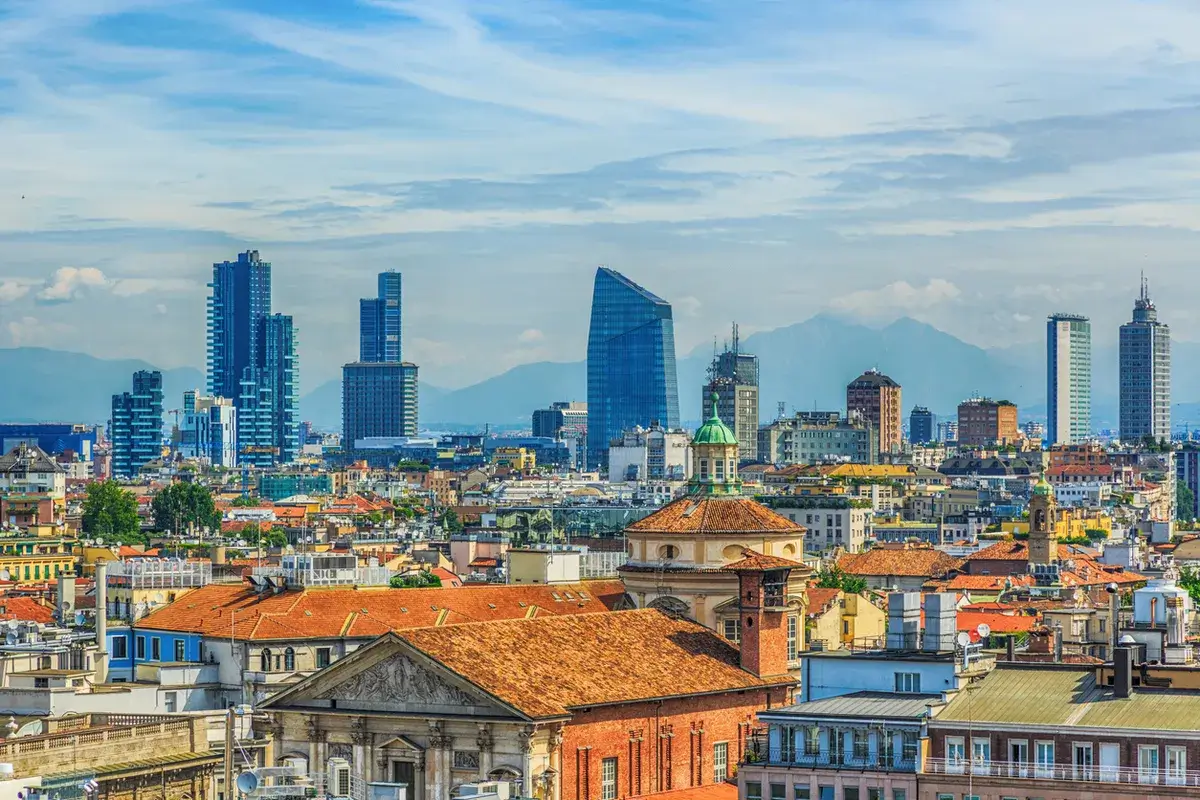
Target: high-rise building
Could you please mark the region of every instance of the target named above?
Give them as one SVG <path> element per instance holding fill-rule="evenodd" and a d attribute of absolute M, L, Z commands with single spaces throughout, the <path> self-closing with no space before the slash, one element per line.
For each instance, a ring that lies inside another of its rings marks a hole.
<path fill-rule="evenodd" d="M 214 396 L 203 396 L 193 389 L 184 393 L 183 420 L 180 429 L 179 452 L 183 458 L 196 459 L 207 465 L 232 468 L 237 464 L 236 435 L 236 410 L 233 399 Z"/>
<path fill-rule="evenodd" d="M 615 271 L 601 266 L 596 272 L 587 351 L 588 397 L 588 467 L 597 470 L 607 464 L 607 450 L 611 440 L 621 437 L 623 432 L 639 426 L 648 428 L 656 424 L 666 429 L 677 429 L 680 425 L 672 310 L 668 303 Z"/>
<path fill-rule="evenodd" d="M 884 453 L 900 451 L 903 442 L 901 400 L 901 387 L 897 382 L 875 369 L 869 369 L 847 386 L 847 415 L 857 413 L 878 430 L 879 452 Z"/>
<path fill-rule="evenodd" d="M 291 316 L 271 313 L 271 264 L 260 259 L 258 251 L 239 253 L 237 262 L 214 263 L 208 318 L 209 329 L 208 344 L 209 390 L 211 395 L 233 399 L 237 407 L 237 462 L 264 467 L 293 460 L 299 452 L 298 381 L 298 359 L 294 324 Z"/>
<path fill-rule="evenodd" d="M 161 372 L 141 370 L 133 374 L 132 391 L 113 395 L 110 425 L 112 448 L 112 474 L 117 477 L 128 478 L 135 477 L 146 463 L 161 456 L 163 437 L 163 397 Z"/>
<path fill-rule="evenodd" d="M 972 398 L 958 405 L 958 444 L 962 446 L 979 447 L 996 444 L 1001 445 L 1015 444 L 1021 437 L 1021 432 L 1018 426 L 1018 410 L 1016 405 L 1006 400 L 997 401 L 987 398 Z"/>
<path fill-rule="evenodd" d="M 553 402 L 549 408 L 534 410 L 532 417 L 532 435 L 562 441 L 567 445 L 570 462 L 575 468 L 582 468 L 587 446 L 588 414 L 586 403 L 571 401 Z"/>
<path fill-rule="evenodd" d="M 348 451 L 354 448 L 357 440 L 373 437 L 412 437 L 417 435 L 418 387 L 418 367 L 412 363 L 359 362 L 344 364 L 343 369 L 343 447 Z"/>
<path fill-rule="evenodd" d="M 738 328 L 733 324 L 732 346 L 716 356 L 708 370 L 709 380 L 702 389 L 701 409 L 710 408 L 712 393 L 718 395 L 717 412 L 721 421 L 734 431 L 739 443 L 740 461 L 745 462 L 757 461 L 757 444 L 759 421 L 759 364 L 757 356 L 741 351 Z"/>
<path fill-rule="evenodd" d="M 1120 326 L 1119 354 L 1120 438 L 1126 441 L 1134 441 L 1150 437 L 1161 440 L 1169 440 L 1171 433 L 1171 346 L 1169 325 L 1158 321 L 1156 308 L 1149 295 L 1147 283 L 1143 277 L 1140 296 L 1135 302 L 1132 321 Z"/>
<path fill-rule="evenodd" d="M 936 416 L 927 408 L 923 406 L 915 406 L 910 414 L 909 429 L 909 441 L 914 444 L 927 444 L 934 441 L 936 430 Z"/>
<path fill-rule="evenodd" d="M 375 298 L 360 299 L 360 350 L 359 363 L 400 363 L 402 359 L 402 331 L 401 302 L 402 298 L 401 273 L 394 271 L 386 271 L 378 275 L 378 292 Z"/>
<path fill-rule="evenodd" d="M 1090 320 L 1084 316 L 1065 314 L 1050 315 L 1047 324 L 1047 366 L 1048 444 L 1073 444 L 1086 441 L 1091 433 L 1091 375 L 1092 369 Z"/>

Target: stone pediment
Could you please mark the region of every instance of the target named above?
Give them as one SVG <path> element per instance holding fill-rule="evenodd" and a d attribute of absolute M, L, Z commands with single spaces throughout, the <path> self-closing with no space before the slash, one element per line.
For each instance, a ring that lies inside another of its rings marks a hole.
<path fill-rule="evenodd" d="M 386 703 L 399 701 L 407 703 L 416 702 L 427 705 L 458 706 L 474 704 L 479 698 L 464 690 L 453 686 L 440 677 L 421 666 L 405 655 L 398 653 L 348 678 L 320 695 L 318 699 L 329 699 L 341 701 L 371 700 Z"/>

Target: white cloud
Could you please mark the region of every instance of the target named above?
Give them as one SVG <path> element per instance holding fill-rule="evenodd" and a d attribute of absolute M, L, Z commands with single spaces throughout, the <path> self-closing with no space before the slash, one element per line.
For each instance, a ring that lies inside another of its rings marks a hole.
<path fill-rule="evenodd" d="M 114 295 L 124 297 L 152 293 L 160 293 L 190 291 L 196 289 L 198 284 L 194 281 L 180 278 L 120 278 L 112 281 L 111 291 Z"/>
<path fill-rule="evenodd" d="M 698 317 L 703 304 L 699 298 L 692 296 L 685 296 L 674 300 L 672 304 L 675 309 L 678 309 L 681 314 L 686 317 Z"/>
<path fill-rule="evenodd" d="M 519 342 L 525 344 L 538 342 L 544 339 L 544 334 L 540 329 L 530 328 L 523 331 L 517 338 Z"/>
<path fill-rule="evenodd" d="M 7 279 L 5 280 L 0 280 L 0 303 L 8 303 L 22 298 L 28 295 L 34 285 L 33 282 L 19 279 Z"/>
<path fill-rule="evenodd" d="M 71 331 L 71 327 L 65 323 L 43 320 L 27 315 L 7 322 L 5 326 L 9 335 L 12 347 L 31 346 L 53 346 L 57 344 L 61 335 Z"/>
<path fill-rule="evenodd" d="M 936 278 L 931 280 L 924 286 L 914 286 L 905 281 L 898 281 L 878 289 L 858 291 L 832 299 L 830 306 L 835 310 L 872 317 L 881 316 L 902 316 L 906 314 L 920 314 L 957 298 L 962 294 L 959 288 L 945 279 Z"/>
<path fill-rule="evenodd" d="M 59 267 L 37 294 L 38 301 L 45 303 L 58 303 L 67 302 L 77 298 L 87 287 L 102 287 L 108 282 L 102 270 L 92 267 Z"/>

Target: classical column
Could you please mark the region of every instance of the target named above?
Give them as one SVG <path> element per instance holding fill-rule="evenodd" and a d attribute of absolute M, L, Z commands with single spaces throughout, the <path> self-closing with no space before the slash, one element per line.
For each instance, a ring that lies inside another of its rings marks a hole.
<path fill-rule="evenodd" d="M 554 771 L 553 786 L 548 788 L 548 800 L 560 800 L 562 783 L 562 747 L 564 736 L 564 726 L 560 725 L 551 731 L 548 742 L 550 768 Z"/>
<path fill-rule="evenodd" d="M 370 751 L 369 744 L 371 740 L 371 735 L 367 729 L 367 717 L 359 716 L 355 721 L 351 730 L 351 738 L 353 746 L 354 773 L 365 782 L 369 782 L 371 778 L 371 762 L 373 755 Z"/>
<path fill-rule="evenodd" d="M 267 728 L 269 739 L 264 756 L 264 766 L 274 766 L 279 763 L 284 745 L 285 729 L 283 715 L 279 713 L 272 713 L 270 717 L 270 721 Z"/>
<path fill-rule="evenodd" d="M 716 629 L 715 619 L 709 619 L 709 613 L 707 607 L 707 594 L 703 593 L 695 594 L 693 599 L 694 619 L 702 625 L 714 630 Z M 700 547 L 704 547 L 701 543 Z"/>
<path fill-rule="evenodd" d="M 416 762 L 414 770 L 414 779 L 413 796 L 412 800 L 425 800 L 427 796 L 427 780 L 425 774 L 427 763 L 426 751 L 420 751 L 416 757 Z"/>
<path fill-rule="evenodd" d="M 482 780 L 486 780 L 493 767 L 493 761 L 494 739 L 490 723 L 481 723 L 478 727 L 478 733 L 476 741 L 479 754 L 479 764 L 478 777 Z"/>
<path fill-rule="evenodd" d="M 532 768 L 532 740 L 536 729 L 531 725 L 527 725 L 518 732 L 519 745 L 522 755 L 521 759 L 522 781 L 522 797 L 533 797 L 531 772 Z"/>
<path fill-rule="evenodd" d="M 429 724 L 428 749 L 426 755 L 427 776 L 426 785 L 430 797 L 440 800 L 449 797 L 450 790 L 449 749 L 452 741 L 450 736 L 446 735 L 440 722 L 432 721 Z"/>
<path fill-rule="evenodd" d="M 309 773 L 315 775 L 324 773 L 325 767 L 324 748 L 322 747 L 327 737 L 327 732 L 320 728 L 319 719 L 316 715 L 310 715 L 306 721 L 306 732 L 309 745 L 309 762 L 308 767 Z"/>

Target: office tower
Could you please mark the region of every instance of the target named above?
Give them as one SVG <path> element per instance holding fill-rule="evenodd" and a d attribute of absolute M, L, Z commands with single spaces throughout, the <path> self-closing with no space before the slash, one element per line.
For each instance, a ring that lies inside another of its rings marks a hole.
<path fill-rule="evenodd" d="M 996 444 L 1001 445 L 1014 444 L 1022 437 L 1018 425 L 1018 410 L 1016 405 L 1006 400 L 997 401 L 986 398 L 973 398 L 961 403 L 958 407 L 958 443 L 963 446 L 978 447 Z"/>
<path fill-rule="evenodd" d="M 299 451 L 298 386 L 298 359 L 294 324 L 290 316 L 271 313 L 271 264 L 260 259 L 258 250 L 239 254 L 236 262 L 214 263 L 209 304 L 209 390 L 211 395 L 234 400 L 236 409 L 238 463 L 266 467 L 293 460 Z"/>
<path fill-rule="evenodd" d="M 402 361 L 401 274 L 393 270 L 378 274 L 378 293 L 376 298 L 365 298 L 360 300 L 360 362 L 369 363 L 381 362 L 398 363 Z"/>
<path fill-rule="evenodd" d="M 790 418 L 780 418 L 758 430 L 758 452 L 760 461 L 777 465 L 836 463 L 875 464 L 879 463 L 879 447 L 878 428 L 857 414 L 844 419 L 839 412 L 802 412 Z"/>
<path fill-rule="evenodd" d="M 1135 302 L 1132 321 L 1120 326 L 1119 357 L 1120 439 L 1130 442 L 1150 437 L 1161 440 L 1169 440 L 1171 433 L 1171 354 L 1170 329 L 1167 324 L 1158 321 L 1156 308 L 1149 295 L 1147 283 L 1143 277 L 1140 296 Z"/>
<path fill-rule="evenodd" d="M 615 271 L 602 267 L 596 271 L 587 352 L 588 394 L 588 467 L 598 470 L 607 464 L 607 451 L 610 441 L 637 426 L 648 428 L 657 423 L 668 430 L 680 427 L 672 311 L 668 303 Z"/>
<path fill-rule="evenodd" d="M 914 444 L 927 444 L 933 442 L 935 437 L 936 417 L 928 408 L 921 406 L 915 406 L 910 414 L 909 431 L 909 441 Z"/>
<path fill-rule="evenodd" d="M 875 369 L 869 369 L 847 386 L 847 415 L 856 413 L 878 430 L 880 453 L 897 452 L 901 449 L 903 439 L 901 417 L 901 386 L 894 380 Z"/>
<path fill-rule="evenodd" d="M 233 399 L 223 397 L 199 395 L 194 389 L 184 393 L 183 420 L 180 429 L 179 453 L 185 459 L 196 459 L 207 465 L 232 468 L 237 464 L 236 435 L 236 410 Z"/>
<path fill-rule="evenodd" d="M 757 356 L 741 351 L 738 328 L 735 322 L 732 333 L 732 345 L 716 356 L 708 369 L 709 381 L 702 387 L 700 407 L 702 411 L 711 407 L 711 395 L 715 393 L 718 397 L 717 410 L 719 419 L 734 432 L 739 444 L 739 457 L 741 462 L 752 462 L 757 460 L 757 445 L 759 422 L 759 364 Z"/>
<path fill-rule="evenodd" d="M 532 436 L 549 438 L 566 443 L 571 466 L 582 469 L 587 446 L 588 417 L 587 404 L 582 402 L 561 402 L 555 402 L 548 408 L 534 410 L 532 417 Z"/>
<path fill-rule="evenodd" d="M 115 477 L 126 478 L 135 477 L 146 463 L 162 456 L 163 397 L 161 372 L 144 370 L 133 373 L 132 391 L 113 395 L 110 425 L 112 445 L 112 472 Z"/>
<path fill-rule="evenodd" d="M 1089 318 L 1083 316 L 1067 314 L 1056 314 L 1049 317 L 1047 323 L 1047 366 L 1048 444 L 1072 444 L 1087 441 L 1091 432 L 1091 335 Z"/>
<path fill-rule="evenodd" d="M 356 441 L 364 438 L 416 436 L 418 428 L 418 366 L 401 360 L 401 274 L 394 271 L 379 273 L 377 281 L 377 298 L 360 299 L 360 360 L 343 365 L 343 447 L 347 452 L 354 449 Z"/>
<path fill-rule="evenodd" d="M 374 437 L 411 437 L 417 435 L 418 387 L 418 367 L 411 363 L 359 362 L 344 364 L 343 371 L 343 447 L 347 452 L 353 449 L 357 440 Z"/>

